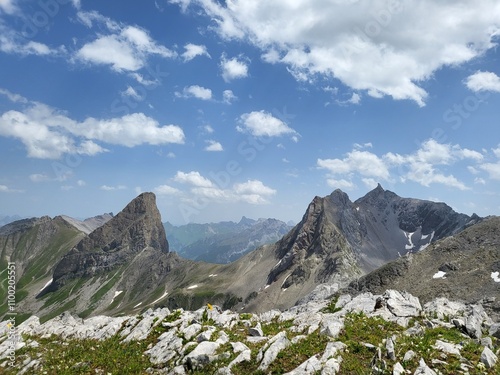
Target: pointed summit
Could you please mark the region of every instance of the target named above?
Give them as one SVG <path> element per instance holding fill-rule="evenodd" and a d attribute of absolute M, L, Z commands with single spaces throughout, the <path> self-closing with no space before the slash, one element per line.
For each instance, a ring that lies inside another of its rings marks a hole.
<path fill-rule="evenodd" d="M 146 249 L 161 253 L 169 253 L 169 248 L 160 214 L 156 206 L 156 196 L 152 193 L 143 193 L 134 199 L 119 213 L 102 226 L 96 229 L 78 243 L 56 266 L 54 270 L 53 281 L 50 290 L 54 290 L 64 284 L 67 280 L 85 276 L 92 276 L 128 263 Z"/>

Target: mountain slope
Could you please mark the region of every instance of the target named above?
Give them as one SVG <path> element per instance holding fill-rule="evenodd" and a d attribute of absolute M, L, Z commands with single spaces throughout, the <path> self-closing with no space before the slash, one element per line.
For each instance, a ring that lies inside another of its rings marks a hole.
<path fill-rule="evenodd" d="M 63 215 L 61 217 L 79 230 L 87 234 L 89 234 L 93 231 L 99 227 L 103 225 L 113 217 L 113 213 L 105 213 L 107 214 L 100 215 L 90 218 L 88 218 L 82 221 Z"/>
<path fill-rule="evenodd" d="M 397 288 L 401 290 L 406 290 L 426 302 L 440 296 L 469 303 L 475 303 L 482 300 L 484 307 L 490 310 L 491 315 L 500 318 L 500 301 L 499 296 L 500 276 L 500 217 L 493 217 L 476 224 L 453 236 L 445 238 L 431 245 L 423 251 L 397 259 L 351 283 L 349 287 L 349 291 L 378 293 L 388 288 Z"/>
<path fill-rule="evenodd" d="M 0 296 L 2 305 L 0 305 L 0 316 L 6 312 L 7 306 L 6 266 L 8 261 L 15 263 L 16 279 L 16 303 L 21 303 L 26 296 L 38 293 L 51 277 L 52 267 L 74 246 L 81 240 L 84 234 L 71 225 L 59 216 L 53 219 L 47 217 L 20 220 L 0 228 L 0 258 L 2 273 L 2 283 L 0 289 Z"/>
<path fill-rule="evenodd" d="M 351 281 L 405 254 L 421 250 L 437 239 L 454 234 L 481 220 L 477 215 L 472 217 L 454 212 L 446 204 L 414 199 L 402 198 L 391 192 L 384 190 L 380 185 L 365 196 L 352 203 L 346 194 L 338 189 L 325 198 L 315 197 L 309 206 L 301 221 L 291 231 L 275 244 L 258 249 L 228 267 L 233 273 L 240 275 L 240 279 L 228 288 L 235 294 L 255 297 L 244 306 L 251 311 L 263 311 L 272 307 L 287 308 L 310 292 L 320 283 L 336 284 L 335 289 L 345 286 Z"/>

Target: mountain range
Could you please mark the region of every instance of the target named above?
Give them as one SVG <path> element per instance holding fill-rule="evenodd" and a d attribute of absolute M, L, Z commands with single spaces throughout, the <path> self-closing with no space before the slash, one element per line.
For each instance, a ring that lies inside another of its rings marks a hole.
<path fill-rule="evenodd" d="M 455 212 L 447 204 L 401 197 L 379 186 L 354 202 L 340 189 L 325 197 L 315 197 L 309 205 L 301 221 L 274 243 L 262 245 L 230 264 L 217 264 L 187 259 L 171 250 L 165 229 L 173 226 L 163 224 L 152 193 L 142 193 L 116 215 L 109 214 L 80 223 L 64 217 L 29 219 L 19 221 L 0 228 L 0 246 L 2 266 L 15 261 L 18 277 L 16 302 L 23 319 L 35 313 L 44 321 L 69 310 L 84 317 L 100 314 L 113 315 L 138 313 L 150 307 L 161 307 L 195 309 L 208 303 L 249 312 L 262 312 L 273 308 L 286 309 L 321 289 L 332 295 L 345 287 L 357 291 L 374 288 L 375 282 L 363 282 L 388 266 L 400 271 L 390 271 L 384 286 L 410 274 L 398 265 L 410 259 L 417 265 L 411 284 L 420 285 L 419 277 L 427 267 L 422 259 L 433 259 L 433 252 L 439 253 L 446 243 L 475 230 L 482 233 L 488 225 L 494 228 L 497 222 Z M 468 239 L 470 248 L 477 252 L 475 260 L 486 250 L 479 234 Z M 269 220 L 255 221 L 246 218 L 236 225 L 247 226 L 249 233 L 260 225 L 271 227 Z M 210 254 L 211 245 L 224 246 L 223 233 L 215 233 L 221 241 L 217 245 L 210 236 L 197 241 L 206 244 L 205 254 Z M 496 270 L 496 258 L 492 254 L 483 269 Z M 459 264 L 449 266 L 451 274 L 468 268 Z M 488 234 L 484 237 L 491 245 L 490 252 L 494 253 L 495 240 Z M 454 254 L 450 249 L 447 262 L 439 260 L 439 266 L 453 262 Z M 489 281 L 492 294 L 497 283 L 490 277 L 485 279 L 485 286 Z M 274 234 L 283 229 L 283 223 L 275 221 Z M 461 295 L 467 299 L 477 298 L 477 293 Z M 441 289 L 430 288 L 429 297 Z M 5 304 L 0 307 L 0 314 L 7 312 Z M 6 293 L 5 281 L 0 292 Z"/>
<path fill-rule="evenodd" d="M 254 220 L 243 216 L 239 223 L 226 222 L 203 224 L 190 224 L 179 226 L 174 226 L 168 222 L 164 224 L 171 250 L 188 259 L 225 264 L 232 262 L 262 245 L 276 242 L 291 229 L 291 225 L 275 219 L 262 219 Z"/>

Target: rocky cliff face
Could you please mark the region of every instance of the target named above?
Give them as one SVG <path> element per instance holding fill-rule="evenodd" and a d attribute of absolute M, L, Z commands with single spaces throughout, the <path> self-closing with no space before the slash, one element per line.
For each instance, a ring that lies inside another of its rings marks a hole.
<path fill-rule="evenodd" d="M 500 285 L 500 218 L 492 217 L 472 226 L 453 236 L 445 238 L 432 244 L 424 250 L 417 253 L 412 253 L 393 261 L 353 282 L 348 286 L 351 292 L 370 292 L 377 293 L 388 288 L 398 288 L 402 290 L 406 290 L 427 302 L 439 296 L 445 297 L 469 303 L 481 303 L 494 318 L 500 318 L 500 303 L 498 290 Z"/>
<path fill-rule="evenodd" d="M 288 307 L 311 291 L 320 283 L 334 283 L 339 287 L 345 286 L 354 279 L 408 253 L 416 253 L 438 239 L 458 233 L 467 227 L 481 221 L 479 217 L 456 213 L 448 205 L 423 200 L 403 198 L 379 186 L 353 203 L 344 192 L 337 190 L 325 198 L 315 197 L 307 209 L 300 223 L 274 245 L 260 250 L 262 254 L 258 259 L 270 262 L 274 259 L 274 265 L 267 271 L 255 264 L 255 272 L 265 273 L 267 281 L 256 293 L 257 297 L 247 306 L 250 310 L 270 307 L 274 304 L 281 308 Z M 249 255 L 243 262 L 252 264 L 252 259 Z M 254 275 L 248 278 L 259 278 Z"/>
<path fill-rule="evenodd" d="M 160 214 L 156 206 L 155 197 L 153 193 L 143 193 L 132 201 L 117 215 L 83 239 L 57 264 L 54 270 L 53 281 L 45 292 L 54 291 L 71 279 L 86 277 L 110 271 L 125 264 L 143 252 L 149 249 L 162 253 L 168 253 L 168 245 Z"/>

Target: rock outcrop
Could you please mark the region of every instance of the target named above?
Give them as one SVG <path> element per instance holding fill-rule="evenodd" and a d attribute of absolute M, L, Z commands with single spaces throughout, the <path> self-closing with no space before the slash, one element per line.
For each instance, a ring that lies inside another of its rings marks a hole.
<path fill-rule="evenodd" d="M 140 253 L 148 249 L 152 249 L 161 253 L 168 253 L 168 244 L 160 214 L 156 206 L 154 193 L 143 193 L 129 203 L 121 212 L 81 240 L 55 267 L 52 284 L 43 293 L 55 291 L 70 279 L 87 277 L 110 271 L 129 262 Z"/>
<path fill-rule="evenodd" d="M 15 328 L 18 339 L 14 344 L 14 352 L 6 332 L 13 332 L 6 322 L 0 323 L 0 363 L 5 373 L 30 374 L 58 372 L 62 368 L 91 373 L 119 372 L 127 368 L 127 373 L 172 374 L 204 373 L 225 374 L 280 373 L 292 375 L 323 374 L 363 374 L 367 373 L 394 374 L 461 374 L 476 373 L 495 374 L 500 372 L 498 337 L 488 334 L 498 326 L 485 314 L 480 305 L 466 305 L 441 298 L 421 306 L 419 299 L 407 293 L 388 289 L 383 294 L 339 295 L 332 299 L 316 299 L 282 312 L 273 310 L 260 314 L 239 314 L 229 310 L 222 311 L 211 305 L 194 311 L 159 309 L 149 309 L 138 315 L 117 317 L 97 316 L 83 320 L 66 312 L 42 324 L 34 315 Z M 477 329 L 484 334 L 481 340 L 466 328 L 468 320 L 474 320 Z M 64 355 L 67 346 L 79 354 L 75 356 Z M 85 347 L 91 350 L 78 351 Z"/>
<path fill-rule="evenodd" d="M 408 291 L 425 302 L 433 300 L 437 297 L 444 297 L 469 303 L 481 303 L 491 316 L 496 318 L 500 318 L 500 303 L 498 291 L 500 280 L 498 276 L 500 272 L 500 217 L 491 217 L 454 235 L 432 244 L 424 250 L 416 253 L 411 253 L 387 264 L 351 283 L 348 290 L 351 293 L 362 293 L 366 292 L 379 293 L 388 288 Z"/>

